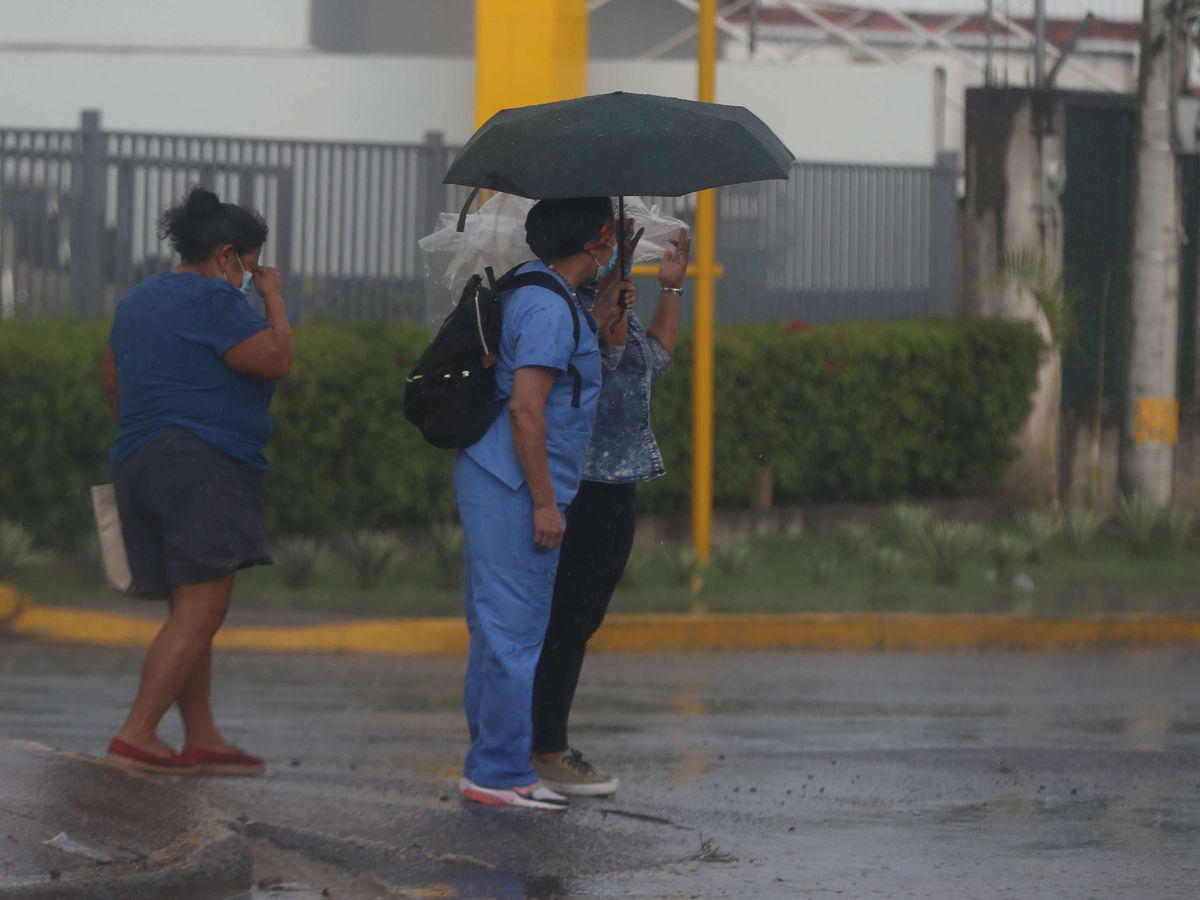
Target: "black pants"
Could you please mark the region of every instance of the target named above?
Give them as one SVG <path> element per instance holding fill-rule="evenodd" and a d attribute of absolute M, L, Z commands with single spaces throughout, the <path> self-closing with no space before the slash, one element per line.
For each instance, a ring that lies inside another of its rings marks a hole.
<path fill-rule="evenodd" d="M 615 485 L 584 481 L 566 514 L 566 531 L 562 546 L 549 623 L 535 678 L 533 697 L 533 753 L 553 753 L 568 749 L 567 724 L 588 641 L 604 621 L 608 605 L 627 565 L 632 547 L 636 513 L 636 486 L 632 484 Z"/>

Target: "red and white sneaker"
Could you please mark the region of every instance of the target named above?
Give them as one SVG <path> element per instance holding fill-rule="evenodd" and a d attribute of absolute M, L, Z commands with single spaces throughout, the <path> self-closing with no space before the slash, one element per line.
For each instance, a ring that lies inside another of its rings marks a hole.
<path fill-rule="evenodd" d="M 486 805 L 515 807 L 564 812 L 569 808 L 569 802 L 566 797 L 547 788 L 539 782 L 528 786 L 502 789 L 482 787 L 463 777 L 459 783 L 460 794 L 469 801 Z"/>

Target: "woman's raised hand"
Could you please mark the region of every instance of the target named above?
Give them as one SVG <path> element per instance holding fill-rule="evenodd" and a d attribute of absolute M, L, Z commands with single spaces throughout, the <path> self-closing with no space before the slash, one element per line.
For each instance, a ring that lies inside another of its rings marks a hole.
<path fill-rule="evenodd" d="M 672 247 L 665 252 L 660 263 L 659 272 L 659 280 L 661 287 L 680 288 L 686 276 L 690 253 L 691 237 L 688 229 L 682 227 L 677 238 L 669 241 Z"/>
<path fill-rule="evenodd" d="M 282 277 L 278 269 L 274 267 L 256 266 L 253 273 L 253 282 L 259 294 L 265 298 L 271 296 L 282 296 Z"/>

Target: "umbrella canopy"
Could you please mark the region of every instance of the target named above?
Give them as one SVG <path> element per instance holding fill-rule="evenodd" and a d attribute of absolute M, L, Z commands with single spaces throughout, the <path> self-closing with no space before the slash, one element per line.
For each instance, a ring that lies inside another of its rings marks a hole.
<path fill-rule="evenodd" d="M 723 185 L 788 178 L 794 156 L 761 120 L 745 108 L 648 95 L 619 92 L 499 111 L 482 126 L 455 157 L 443 183 L 494 190 L 533 199 L 551 199 L 584 196 L 678 196 Z"/>

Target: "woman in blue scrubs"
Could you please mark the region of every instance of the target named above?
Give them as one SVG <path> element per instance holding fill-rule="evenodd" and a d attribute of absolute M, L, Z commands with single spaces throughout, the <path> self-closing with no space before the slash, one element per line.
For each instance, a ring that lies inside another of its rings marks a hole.
<path fill-rule="evenodd" d="M 564 511 L 578 490 L 601 385 L 601 345 L 620 313 L 616 301 L 621 289 L 632 294 L 632 284 L 612 284 L 589 314 L 575 295 L 580 285 L 608 275 L 616 259 L 612 203 L 607 197 L 540 201 L 526 219 L 526 239 L 536 258 L 518 271 L 541 271 L 559 279 L 572 299 L 542 286 L 526 286 L 502 295 L 502 339 L 496 367 L 497 399 L 507 401 L 483 439 L 458 455 L 454 475 L 456 499 L 466 538 L 466 616 L 471 638 L 464 697 L 471 742 L 459 790 L 468 800 L 485 804 L 565 811 L 568 800 L 540 784 L 531 764 L 531 707 L 534 676 L 547 626 L 564 528 Z"/>

